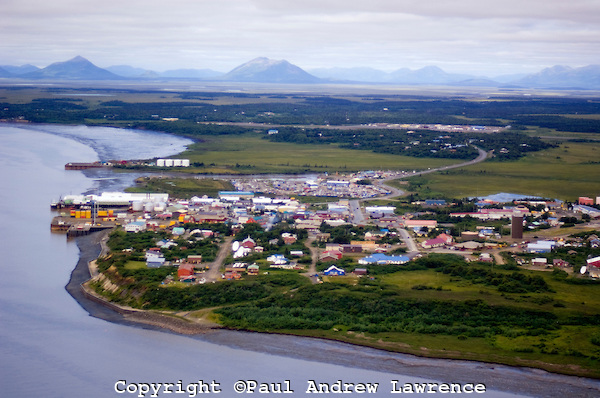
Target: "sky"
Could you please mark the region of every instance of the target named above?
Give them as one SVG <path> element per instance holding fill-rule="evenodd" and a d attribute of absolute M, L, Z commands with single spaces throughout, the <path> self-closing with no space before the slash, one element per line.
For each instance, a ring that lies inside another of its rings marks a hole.
<path fill-rule="evenodd" d="M 32 64 L 41 67 L 81 55 L 100 67 L 126 65 L 159 71 L 184 68 L 209 69 L 226 72 L 256 57 L 286 60 L 306 70 L 331 67 L 370 67 L 390 72 L 402 68 L 417 69 L 434 64 L 448 72 L 493 76 L 516 73 L 532 73 L 554 65 L 577 67 L 600 63 L 600 0 L 417 0 L 88 0 L 0 0 L 0 65 Z"/>

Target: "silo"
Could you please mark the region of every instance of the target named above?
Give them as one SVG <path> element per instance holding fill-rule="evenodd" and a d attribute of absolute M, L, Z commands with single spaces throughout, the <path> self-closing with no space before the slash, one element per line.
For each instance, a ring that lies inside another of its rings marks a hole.
<path fill-rule="evenodd" d="M 522 239 L 523 237 L 523 215 L 519 212 L 514 212 L 512 216 L 511 231 L 511 237 L 514 239 Z"/>

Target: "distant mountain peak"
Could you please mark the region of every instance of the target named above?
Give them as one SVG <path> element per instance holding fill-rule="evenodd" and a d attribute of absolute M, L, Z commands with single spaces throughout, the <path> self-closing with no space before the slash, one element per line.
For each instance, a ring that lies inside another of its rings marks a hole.
<path fill-rule="evenodd" d="M 224 80 L 244 82 L 282 83 L 318 83 L 320 79 L 308 73 L 297 66 L 292 64 L 285 60 L 273 60 L 266 57 L 258 57 L 233 69 L 223 77 Z"/>
<path fill-rule="evenodd" d="M 54 63 L 40 70 L 23 75 L 25 77 L 39 79 L 52 78 L 72 80 L 116 80 L 121 79 L 121 77 L 106 70 L 98 67 L 85 58 L 79 55 L 67 61 L 59 62 Z"/>

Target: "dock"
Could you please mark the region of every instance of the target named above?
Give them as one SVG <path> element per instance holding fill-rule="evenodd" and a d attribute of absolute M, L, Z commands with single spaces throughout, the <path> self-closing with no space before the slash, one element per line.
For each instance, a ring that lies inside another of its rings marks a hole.
<path fill-rule="evenodd" d="M 66 233 L 67 239 L 87 235 L 91 233 L 108 229 L 112 229 L 116 226 L 116 222 L 104 222 L 101 224 L 93 224 L 91 219 L 84 221 L 86 219 L 72 219 L 68 217 L 58 216 L 53 218 L 51 225 L 51 232 Z"/>
<path fill-rule="evenodd" d="M 102 168 L 109 167 L 99 162 L 87 163 L 75 163 L 71 162 L 66 164 L 65 165 L 65 170 L 80 170 L 96 168 Z"/>

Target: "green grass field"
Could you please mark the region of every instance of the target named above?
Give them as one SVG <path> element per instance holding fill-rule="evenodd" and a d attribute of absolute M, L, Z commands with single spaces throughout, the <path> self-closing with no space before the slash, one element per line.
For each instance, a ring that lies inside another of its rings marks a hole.
<path fill-rule="evenodd" d="M 580 143 L 566 142 L 555 148 L 531 154 L 514 162 L 499 162 L 489 161 L 468 167 L 411 179 L 411 183 L 419 185 L 416 191 L 426 196 L 441 195 L 458 198 L 473 196 L 483 196 L 500 192 L 505 192 L 554 198 L 572 201 L 581 196 L 596 196 L 600 191 L 600 176 L 598 172 L 600 165 L 600 143 Z"/>
<path fill-rule="evenodd" d="M 136 186 L 127 189 L 128 192 L 166 192 L 175 197 L 188 199 L 194 196 L 205 195 L 216 197 L 219 191 L 225 191 L 232 190 L 233 186 L 229 181 L 223 180 L 217 180 L 205 178 L 152 178 L 146 177 L 136 180 Z"/>
<path fill-rule="evenodd" d="M 273 142 L 262 139 L 260 135 L 247 134 L 232 136 L 207 136 L 201 137 L 202 141 L 191 146 L 189 150 L 178 156 L 188 158 L 193 162 L 206 164 L 200 171 L 215 173 L 227 172 L 232 173 L 288 173 L 317 172 L 347 172 L 376 169 L 383 170 L 407 170 L 433 168 L 458 162 L 448 159 L 416 158 L 384 154 L 379 154 L 368 151 L 342 149 L 333 145 L 319 145 L 284 143 Z"/>

